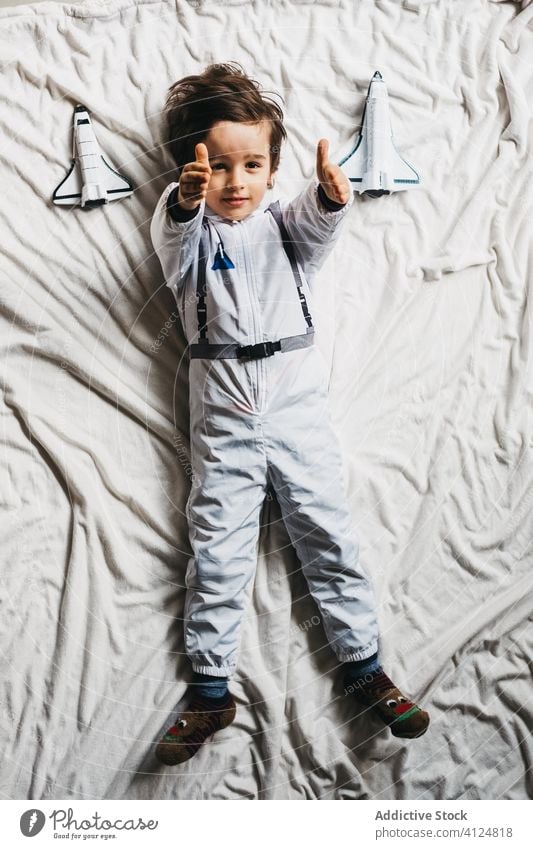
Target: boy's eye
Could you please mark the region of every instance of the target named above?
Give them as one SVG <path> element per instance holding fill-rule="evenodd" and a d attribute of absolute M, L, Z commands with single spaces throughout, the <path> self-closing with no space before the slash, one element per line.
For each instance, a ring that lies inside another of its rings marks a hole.
<path fill-rule="evenodd" d="M 225 163 L 220 162 L 211 164 L 212 171 L 224 170 L 226 167 Z M 250 169 L 254 169 L 261 168 L 261 163 L 254 161 L 250 161 L 246 163 L 246 168 Z"/>

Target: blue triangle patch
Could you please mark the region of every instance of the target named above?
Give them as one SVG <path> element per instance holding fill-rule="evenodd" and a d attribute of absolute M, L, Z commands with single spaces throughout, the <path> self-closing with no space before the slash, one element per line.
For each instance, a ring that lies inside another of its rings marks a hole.
<path fill-rule="evenodd" d="M 219 245 L 215 257 L 214 262 L 212 266 L 212 270 L 229 269 L 236 268 L 231 260 Z"/>

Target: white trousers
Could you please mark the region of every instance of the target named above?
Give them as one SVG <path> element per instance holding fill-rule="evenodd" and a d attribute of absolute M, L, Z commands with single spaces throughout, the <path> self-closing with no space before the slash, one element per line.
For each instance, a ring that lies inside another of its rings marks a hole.
<path fill-rule="evenodd" d="M 341 456 L 328 408 L 326 367 L 319 350 L 315 346 L 255 360 L 220 360 L 190 359 L 190 382 L 191 463 L 194 476 L 187 507 L 192 555 L 187 566 L 184 622 L 186 651 L 195 672 L 231 678 L 237 663 L 241 623 L 245 610 L 249 585 L 255 574 L 261 511 L 269 483 L 273 486 L 290 539 L 296 550 L 308 587 L 320 610 L 327 639 L 340 662 L 367 658 L 378 650 L 378 631 L 372 587 L 359 562 L 359 548 L 347 503 Z"/>

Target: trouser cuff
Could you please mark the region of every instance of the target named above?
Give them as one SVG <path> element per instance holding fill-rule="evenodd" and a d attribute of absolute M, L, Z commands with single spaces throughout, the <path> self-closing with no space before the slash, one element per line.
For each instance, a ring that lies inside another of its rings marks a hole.
<path fill-rule="evenodd" d="M 200 665 L 192 661 L 192 666 L 193 672 L 220 678 L 229 678 L 234 674 L 234 669 L 229 667 L 224 666 L 220 667 L 204 665 Z"/>
<path fill-rule="evenodd" d="M 361 661 L 369 658 L 378 652 L 378 642 L 376 641 L 369 645 L 358 650 L 340 650 L 334 646 L 332 647 L 336 654 L 339 661 L 343 662 Z"/>

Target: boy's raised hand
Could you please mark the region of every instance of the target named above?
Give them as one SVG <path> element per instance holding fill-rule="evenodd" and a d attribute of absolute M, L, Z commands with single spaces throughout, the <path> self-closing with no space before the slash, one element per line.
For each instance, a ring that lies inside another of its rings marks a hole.
<path fill-rule="evenodd" d="M 317 148 L 316 167 L 318 179 L 324 191 L 330 200 L 342 204 L 347 203 L 350 197 L 351 190 L 351 186 L 347 178 L 339 166 L 329 161 L 329 143 L 327 139 L 321 138 L 318 143 Z"/>
<path fill-rule="evenodd" d="M 208 150 L 204 143 L 199 143 L 195 145 L 195 151 L 196 161 L 187 164 L 183 167 L 179 181 L 178 201 L 179 205 L 188 210 L 192 210 L 199 206 L 206 197 L 208 185 L 212 174 L 212 170 L 209 164 Z"/>

